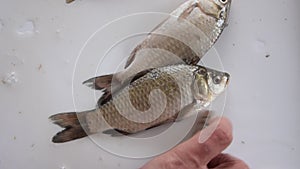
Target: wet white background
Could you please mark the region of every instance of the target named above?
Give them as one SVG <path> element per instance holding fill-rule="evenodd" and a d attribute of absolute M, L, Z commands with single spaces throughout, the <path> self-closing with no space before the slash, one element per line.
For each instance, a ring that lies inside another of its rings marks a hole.
<path fill-rule="evenodd" d="M 32 0 L 22 1 L 12 0 L 8 1 L 0 0 L 0 103 L 1 110 L 0 127 L 0 169 L 33 168 L 59 168 L 73 169 L 86 168 L 103 168 L 107 169 L 124 168 L 137 168 L 150 159 L 129 159 L 116 156 L 100 149 L 88 139 L 82 139 L 71 143 L 60 145 L 52 144 L 50 140 L 52 136 L 59 128 L 51 124 L 47 118 L 54 113 L 73 109 L 72 88 L 72 76 L 76 58 L 81 48 L 90 35 L 103 25 L 114 19 L 136 12 L 170 12 L 178 6 L 184 0 L 83 0 L 67 5 L 61 0 L 36 1 Z M 298 162 L 300 155 L 300 127 L 299 123 L 300 117 L 300 92 L 299 88 L 300 78 L 300 30 L 299 9 L 300 1 L 296 0 L 264 0 L 241 1 L 235 0 L 232 5 L 229 25 L 215 46 L 219 52 L 225 69 L 231 73 L 232 78 L 228 92 L 225 110 L 224 114 L 232 120 L 234 127 L 234 140 L 232 144 L 226 151 L 243 159 L 253 168 L 262 169 L 298 168 Z M 92 107 L 94 103 L 87 102 L 87 107 Z M 129 151 L 135 147 L 127 147 Z"/>

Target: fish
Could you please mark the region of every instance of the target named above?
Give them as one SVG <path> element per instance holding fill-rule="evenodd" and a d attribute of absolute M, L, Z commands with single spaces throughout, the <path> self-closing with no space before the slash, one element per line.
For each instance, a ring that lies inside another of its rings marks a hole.
<path fill-rule="evenodd" d="M 94 109 L 80 112 L 72 112 L 55 114 L 49 117 L 52 122 L 65 129 L 56 134 L 52 140 L 55 143 L 62 143 L 74 140 L 98 133 L 110 134 L 111 136 L 115 132 L 123 134 L 135 134 L 160 125 L 184 119 L 191 116 L 190 112 L 194 112 L 195 108 L 200 111 L 205 108 L 218 96 L 225 90 L 228 84 L 230 76 L 228 73 L 216 70 L 199 65 L 176 64 L 147 70 L 133 78 L 128 84 L 117 91 L 111 98 L 104 101 Z"/>
<path fill-rule="evenodd" d="M 113 92 L 112 90 L 117 89 L 129 78 L 142 71 L 151 68 L 163 67 L 164 66 L 181 63 L 185 63 L 191 65 L 196 65 L 200 60 L 215 43 L 220 36 L 224 29 L 228 24 L 228 17 L 230 12 L 231 0 L 188 0 L 171 13 L 169 17 L 157 26 L 147 35 L 146 39 L 135 47 L 128 58 L 123 71 L 116 72 L 114 75 L 114 81 L 114 87 L 105 85 L 112 79 L 111 76 L 106 75 L 90 78 L 82 83 L 96 90 L 103 90 L 105 94 L 103 97 L 107 97 Z"/>

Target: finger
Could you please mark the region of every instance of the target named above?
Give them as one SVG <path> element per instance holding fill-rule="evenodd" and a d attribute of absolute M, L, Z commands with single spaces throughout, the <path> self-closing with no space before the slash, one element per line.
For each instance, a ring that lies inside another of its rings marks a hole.
<path fill-rule="evenodd" d="M 231 124 L 228 119 L 224 118 L 217 118 L 212 120 L 211 124 L 206 128 L 199 132 L 194 136 L 187 141 L 179 145 L 173 149 L 147 163 L 142 169 L 155 168 L 199 168 L 205 166 L 205 168 L 210 161 L 219 154 L 231 143 L 232 139 L 232 129 Z M 205 136 L 209 136 L 207 140 L 202 143 L 199 139 L 200 135 Z"/>
<path fill-rule="evenodd" d="M 229 120 L 225 118 L 215 118 L 209 126 L 198 133 L 190 139 L 171 150 L 171 153 L 175 154 L 176 157 L 181 159 L 183 161 L 187 161 L 201 165 L 205 165 L 206 166 L 213 158 L 219 154 L 231 143 L 232 139 L 232 129 L 231 124 Z M 211 134 L 207 140 L 203 143 L 200 143 L 199 140 L 200 135 L 208 135 Z"/>
<path fill-rule="evenodd" d="M 207 165 L 213 158 L 219 154 L 231 143 L 232 139 L 232 129 L 231 124 L 228 119 L 224 118 L 215 118 L 210 125 L 201 132 L 199 132 L 194 136 L 185 142 L 181 144 L 164 154 L 154 159 L 145 165 L 142 169 L 150 168 L 154 168 L 153 165 L 157 168 L 174 168 L 172 167 L 181 168 L 199 168 Z M 203 143 L 199 141 L 200 134 L 203 132 L 204 135 L 207 135 L 213 131 L 207 140 Z"/>
<path fill-rule="evenodd" d="M 201 131 L 196 135 L 193 137 L 197 138 L 198 144 L 198 158 L 202 160 L 202 162 L 206 165 L 216 156 L 219 154 L 229 146 L 232 141 L 232 126 L 230 121 L 226 118 L 216 118 L 212 119 L 209 126 L 208 127 Z"/>
<path fill-rule="evenodd" d="M 220 154 L 217 156 L 212 160 L 211 160 L 207 166 L 210 169 L 249 169 L 248 165 L 243 161 L 239 159 L 228 154 Z"/>

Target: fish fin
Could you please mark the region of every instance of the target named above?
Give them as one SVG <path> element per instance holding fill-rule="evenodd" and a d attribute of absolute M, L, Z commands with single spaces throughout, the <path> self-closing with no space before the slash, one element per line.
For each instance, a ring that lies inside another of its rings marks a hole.
<path fill-rule="evenodd" d="M 165 19 L 160 23 L 151 30 L 153 31 L 149 31 L 151 32 L 147 35 L 150 35 L 154 32 L 165 23 L 170 17 L 169 15 L 166 19 Z M 155 34 L 156 33 L 154 33 L 154 34 Z"/>
<path fill-rule="evenodd" d="M 135 47 L 128 58 L 126 62 L 124 67 L 125 69 L 130 66 L 132 62 L 133 62 L 135 58 L 137 53 L 142 47 L 143 41 L 142 43 Z"/>
<path fill-rule="evenodd" d="M 164 124 L 175 122 L 176 116 L 176 115 L 170 119 L 168 119 L 162 122 L 150 127 L 144 130 L 147 130 L 155 128 Z"/>
<path fill-rule="evenodd" d="M 132 134 L 133 133 L 128 133 L 128 132 L 117 129 L 109 129 L 104 131 L 101 133 L 111 135 L 113 137 L 119 136 Z"/>
<path fill-rule="evenodd" d="M 111 74 L 94 77 L 87 80 L 83 82 L 83 84 L 96 90 L 101 90 L 106 89 L 107 91 L 111 91 L 111 88 L 113 87 L 114 90 L 112 91 L 118 91 L 117 89 L 121 88 L 118 86 L 122 84 L 128 84 L 125 82 L 129 82 L 131 83 L 142 76 L 154 69 L 153 68 L 149 68 L 151 69 L 148 69 L 141 71 L 135 75 L 132 76 L 123 82 L 119 82 L 117 78 L 114 78 L 114 82 L 113 80 L 113 76 L 116 74 Z M 112 86 L 112 82 L 114 83 L 113 86 Z"/>
<path fill-rule="evenodd" d="M 199 6 L 197 3 L 195 3 L 193 4 L 183 11 L 183 12 L 178 18 L 179 20 L 186 19 L 192 12 L 196 7 L 200 7 Z"/>
<path fill-rule="evenodd" d="M 87 134 L 82 127 L 78 119 L 76 112 L 72 112 L 68 113 L 62 113 L 51 116 L 48 118 L 55 124 L 65 129 L 59 132 L 52 138 L 52 142 L 57 143 L 61 143 L 70 141 L 81 138 L 82 138 L 88 135 Z"/>
<path fill-rule="evenodd" d="M 129 78 L 122 83 L 124 84 L 114 84 L 113 92 L 111 91 L 112 89 L 111 87 L 105 88 L 104 88 L 103 92 L 104 92 L 102 96 L 99 98 L 98 102 L 98 106 L 101 106 L 105 104 L 109 101 L 110 101 L 112 97 L 112 92 L 113 94 L 118 92 L 118 91 L 124 87 L 125 87 L 125 85 L 133 83 L 133 82 L 143 76 L 148 73 L 152 70 L 154 69 L 147 69 L 145 70 L 144 70 L 140 72 L 133 76 L 134 77 Z"/>
<path fill-rule="evenodd" d="M 82 138 L 87 136 L 87 135 L 84 130 L 80 127 L 81 128 L 73 127 L 71 128 L 67 128 L 63 130 L 62 131 L 57 133 L 52 139 L 52 142 L 55 143 L 62 143 L 78 139 Z"/>
<path fill-rule="evenodd" d="M 112 97 L 111 92 L 110 90 L 106 89 L 102 92 L 104 92 L 102 96 L 98 99 L 98 103 L 97 101 L 98 107 L 99 107 L 105 104 L 109 101 L 110 101 Z"/>
<path fill-rule="evenodd" d="M 148 39 L 145 40 L 135 47 L 133 51 L 131 53 L 127 60 L 124 68 L 127 69 L 125 68 L 129 67 L 134 60 L 138 51 L 143 48 L 144 45 L 148 43 Z M 152 31 L 151 30 L 149 34 L 148 32 L 148 36 L 152 36 L 150 35 L 154 33 L 155 35 L 154 31 L 156 30 L 164 24 L 169 18 L 169 17 L 167 18 L 160 23 L 155 27 L 154 27 Z M 162 34 L 161 36 L 163 36 Z"/>
<path fill-rule="evenodd" d="M 125 68 L 129 67 L 134 60 L 138 51 L 143 48 L 143 46 L 147 44 L 149 39 L 148 39 L 149 37 L 147 39 L 143 41 L 138 45 L 137 45 L 131 53 L 127 60 L 124 68 L 127 69 Z M 153 34 L 155 34 L 155 33 L 155 31 L 165 23 L 170 17 L 169 15 L 169 17 L 165 19 L 151 30 L 148 34 L 148 36 L 151 36 Z M 165 35 L 156 34 L 156 35 L 164 36 Z"/>
<path fill-rule="evenodd" d="M 209 124 L 209 122 L 212 116 L 211 115 L 212 112 L 208 110 L 202 110 L 197 113 L 199 114 L 196 114 L 196 117 L 192 117 L 194 120 L 195 118 L 195 120 L 189 131 L 186 135 L 184 139 L 182 140 L 185 141 L 189 139 L 201 130 L 208 126 Z"/>
<path fill-rule="evenodd" d="M 205 127 L 209 125 L 209 120 L 211 119 L 213 112 L 209 110 L 203 110 L 199 112 L 198 111 L 197 118 L 197 122 L 198 124 L 196 125 L 200 126 Z"/>
<path fill-rule="evenodd" d="M 151 68 L 141 71 L 135 75 L 131 78 L 127 79 L 130 80 L 130 85 L 132 83 L 146 74 L 152 71 L 154 68 Z"/>
<path fill-rule="evenodd" d="M 181 109 L 180 114 L 179 112 L 175 121 L 177 122 L 182 120 L 195 114 L 195 111 L 194 111 L 196 107 L 195 106 L 197 103 L 195 100 L 190 104 Z"/>
<path fill-rule="evenodd" d="M 114 74 L 108 74 L 110 75 L 105 75 L 92 78 L 89 79 L 83 82 L 83 84 L 87 86 L 92 88 L 93 89 L 98 90 L 107 89 L 111 88 L 111 85 L 113 77 Z"/>

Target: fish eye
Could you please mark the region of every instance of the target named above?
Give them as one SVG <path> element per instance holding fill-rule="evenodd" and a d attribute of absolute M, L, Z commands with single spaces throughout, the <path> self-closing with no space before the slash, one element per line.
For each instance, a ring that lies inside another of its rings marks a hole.
<path fill-rule="evenodd" d="M 220 84 L 221 80 L 222 80 L 220 76 L 219 75 L 214 77 L 213 78 L 213 83 L 216 84 Z"/>
<path fill-rule="evenodd" d="M 229 0 L 219 0 L 222 4 L 226 4 L 228 1 Z"/>

